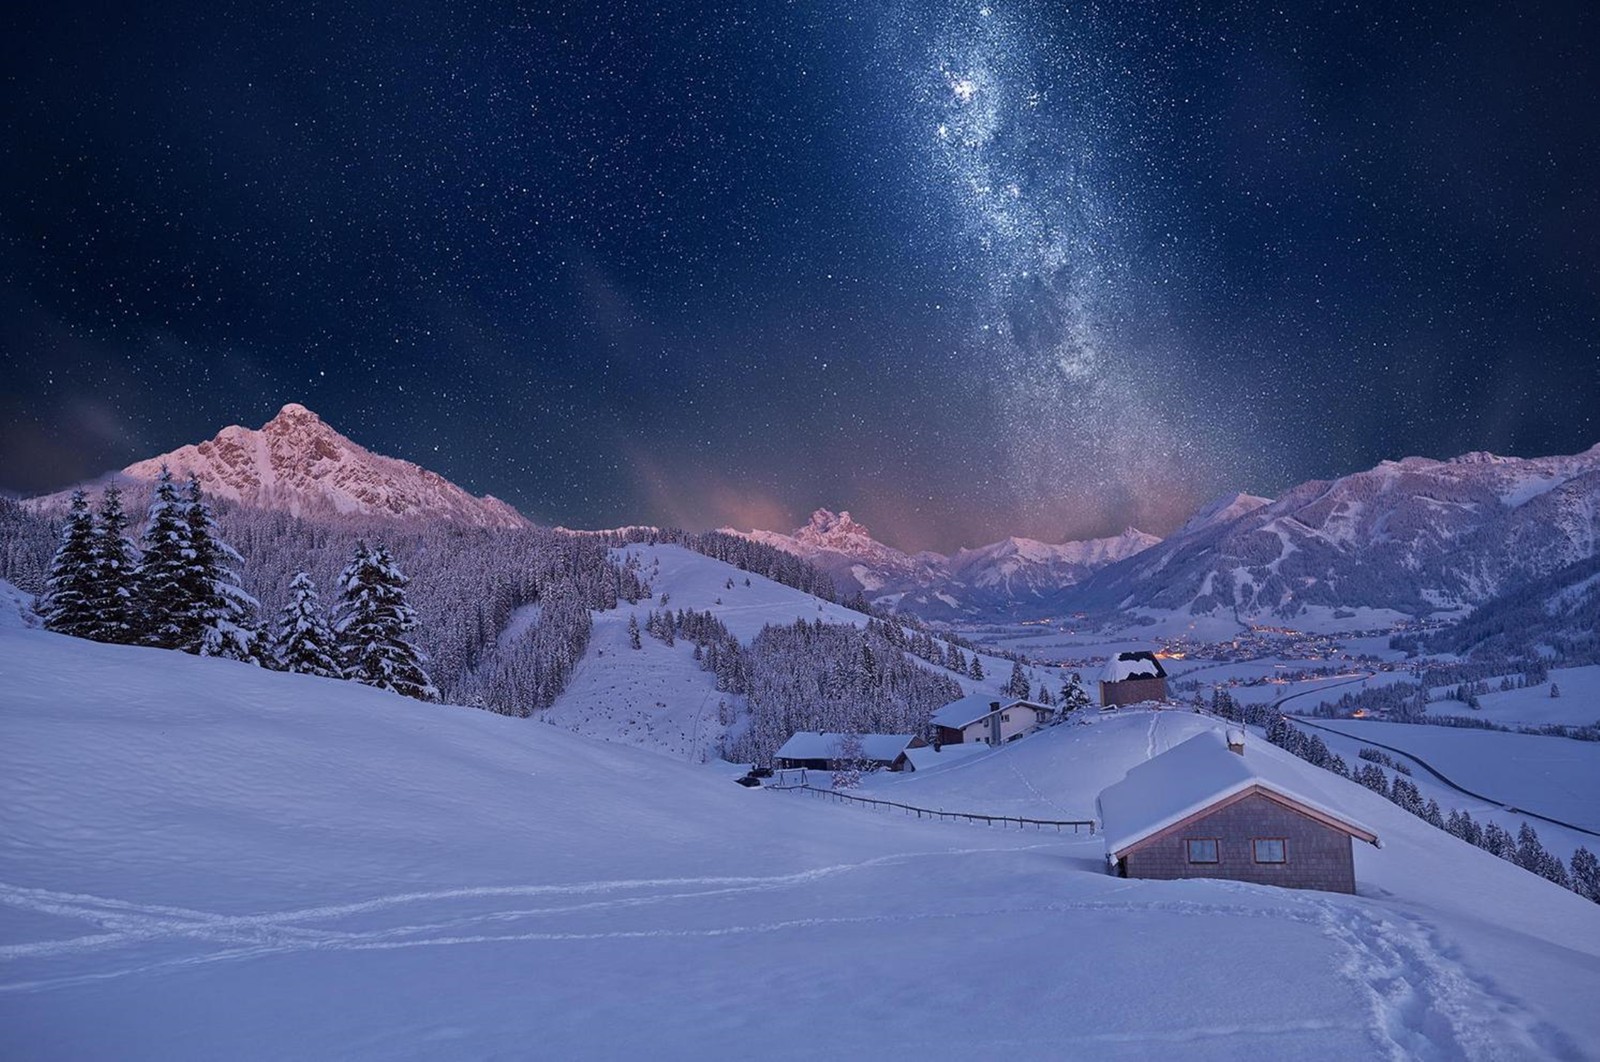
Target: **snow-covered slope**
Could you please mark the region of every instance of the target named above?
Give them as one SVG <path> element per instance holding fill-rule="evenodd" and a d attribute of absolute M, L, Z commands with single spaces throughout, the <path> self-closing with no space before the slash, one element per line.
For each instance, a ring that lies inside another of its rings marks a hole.
<path fill-rule="evenodd" d="M 640 544 L 617 552 L 635 557 L 657 596 L 653 599 L 595 614 L 592 639 L 568 686 L 540 718 L 578 733 L 646 748 L 698 763 L 714 758 L 717 745 L 733 719 L 739 698 L 716 691 L 714 677 L 700 668 L 687 641 L 671 646 L 645 635 L 638 650 L 631 649 L 627 626 L 631 617 L 643 628 L 648 611 L 666 609 L 713 613 L 735 637 L 747 645 L 767 625 L 788 625 L 798 619 L 860 626 L 867 621 L 862 614 L 678 546 Z M 1010 662 L 984 655 L 985 681 L 951 675 L 966 691 L 996 692 L 1009 674 Z"/>
<path fill-rule="evenodd" d="M 210 440 L 133 464 L 122 470 L 121 477 L 136 481 L 154 481 L 164 464 L 179 478 L 196 473 L 209 493 L 247 506 L 275 510 L 311 519 L 350 515 L 396 519 L 440 519 L 479 527 L 513 528 L 530 526 L 528 521 L 509 505 L 491 496 L 475 497 L 439 475 L 409 462 L 371 453 L 333 429 L 305 407 L 291 402 L 258 431 L 229 425 Z M 31 503 L 47 507 L 59 504 L 65 496 L 58 493 Z"/>
<path fill-rule="evenodd" d="M 819 508 L 806 525 L 789 534 L 760 530 L 746 532 L 722 529 L 800 556 L 828 573 L 846 594 L 860 590 L 873 600 L 931 618 L 1009 615 L 1018 608 L 1039 608 L 1101 567 L 1143 551 L 1161 540 L 1132 528 L 1112 537 L 1055 544 L 1015 536 L 948 556 L 933 552 L 907 554 L 878 541 L 847 512 L 836 513 Z"/>
<path fill-rule="evenodd" d="M 721 774 L 512 718 L 406 701 L 360 687 L 145 649 L 97 645 L 7 625 L 0 643 L 0 1055 L 21 1058 L 244 1058 L 715 1057 L 811 1058 L 829 1049 L 889 1058 L 969 1057 L 1472 1058 L 1582 1057 L 1599 1043 L 1600 909 L 1457 842 L 1358 790 L 1351 811 L 1380 831 L 1386 847 L 1359 857 L 1365 897 L 1341 897 L 1214 882 L 1135 882 L 1104 875 L 1098 838 L 970 827 L 866 812 L 795 794 L 741 790 Z M 1103 783 L 1206 722 L 1172 713 L 1059 729 L 955 766 L 889 783 L 898 797 L 978 810 L 1003 804 L 1080 814 Z"/>
<path fill-rule="evenodd" d="M 1578 455 L 1521 460 L 1476 452 L 1447 461 L 1411 457 L 1328 482 L 1309 481 L 1264 506 L 1247 497 L 1212 506 L 1160 545 L 1092 574 L 1071 595 L 1079 608 L 1136 608 L 1293 614 L 1306 606 L 1389 608 L 1414 613 L 1477 603 L 1524 582 L 1596 554 L 1600 538 L 1600 445 Z"/>

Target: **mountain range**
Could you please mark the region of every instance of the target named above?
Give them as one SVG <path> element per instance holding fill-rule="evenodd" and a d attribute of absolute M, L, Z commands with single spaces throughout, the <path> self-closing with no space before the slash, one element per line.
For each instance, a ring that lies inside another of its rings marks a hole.
<path fill-rule="evenodd" d="M 833 577 L 843 593 L 861 592 L 876 603 L 933 618 L 1013 614 L 1019 609 L 1050 608 L 1063 590 L 1077 584 L 1096 570 L 1155 546 L 1161 539 L 1131 528 L 1113 537 L 1053 544 L 1016 536 L 948 555 L 933 552 L 905 553 L 874 539 L 866 527 L 855 521 L 849 513 L 818 509 L 804 526 L 788 534 L 762 530 L 722 530 L 787 551 L 818 566 Z"/>
<path fill-rule="evenodd" d="M 831 575 L 841 592 L 929 618 L 994 620 L 1045 617 L 1068 611 L 1212 613 L 1290 617 L 1310 607 L 1390 609 L 1413 615 L 1460 612 L 1600 556 L 1600 449 L 1599 445 L 1570 457 L 1516 458 L 1476 452 L 1448 460 L 1409 457 L 1331 480 L 1305 482 L 1272 499 L 1240 493 L 1214 499 L 1164 540 L 1132 528 L 1112 537 L 1054 544 L 1016 536 L 950 554 L 904 552 L 876 539 L 848 513 L 819 509 L 793 532 L 723 530 L 801 557 Z M 314 520 L 351 516 L 412 522 L 443 521 L 492 530 L 532 526 L 515 508 L 491 496 L 477 497 L 431 470 L 365 450 L 301 405 L 290 402 L 259 430 L 228 426 L 211 439 L 135 463 L 107 478 L 146 487 L 166 464 L 179 478 L 195 473 L 214 497 Z M 35 511 L 60 508 L 65 492 L 25 501 Z"/>

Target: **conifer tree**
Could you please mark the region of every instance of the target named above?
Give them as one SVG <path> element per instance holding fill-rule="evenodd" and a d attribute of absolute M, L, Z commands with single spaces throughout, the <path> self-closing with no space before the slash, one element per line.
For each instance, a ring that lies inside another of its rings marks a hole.
<path fill-rule="evenodd" d="M 290 601 L 282 609 L 272 649 L 272 656 L 279 667 L 290 672 L 337 678 L 344 677 L 338 658 L 338 646 L 334 633 L 323 612 L 315 585 L 306 572 L 300 571 L 290 580 Z"/>
<path fill-rule="evenodd" d="M 980 681 L 984 679 L 984 672 L 979 655 L 975 651 L 971 658 L 970 667 L 968 673 L 969 677 L 974 680 Z"/>
<path fill-rule="evenodd" d="M 137 563 L 134 547 L 125 535 L 129 522 L 122 505 L 122 490 L 113 484 L 105 489 L 97 516 L 95 546 L 95 565 L 92 602 L 94 621 L 90 636 L 102 642 L 129 643 L 137 638 L 137 601 L 134 582 Z"/>
<path fill-rule="evenodd" d="M 628 635 L 630 647 L 635 650 L 641 649 L 642 645 L 639 626 L 635 615 L 630 615 L 628 626 Z"/>
<path fill-rule="evenodd" d="M 1075 672 L 1063 687 L 1057 702 L 1060 706 L 1060 715 L 1065 716 L 1087 706 L 1089 702 L 1089 696 L 1083 687 L 1080 678 Z"/>
<path fill-rule="evenodd" d="M 1596 903 L 1600 903 L 1600 860 L 1585 847 L 1581 846 L 1574 852 L 1571 860 L 1572 888 L 1581 895 Z"/>
<path fill-rule="evenodd" d="M 167 648 L 177 648 L 196 643 L 198 625 L 195 620 L 193 602 L 189 595 L 192 552 L 183 504 L 179 499 L 170 471 L 163 465 L 150 508 L 137 575 L 139 640 L 145 644 Z"/>
<path fill-rule="evenodd" d="M 203 498 L 199 479 L 192 474 L 187 486 L 187 502 L 184 513 L 189 542 L 189 562 L 182 579 L 189 610 L 185 641 L 178 648 L 199 655 L 260 662 L 257 635 L 250 618 L 258 603 L 240 587 L 235 565 L 243 565 L 243 558 L 225 541 Z"/>
<path fill-rule="evenodd" d="M 1021 699 L 1026 699 L 1030 691 L 1029 683 L 1020 661 L 1013 661 L 1013 667 L 1010 675 L 1001 692 L 1006 696 Z"/>
<path fill-rule="evenodd" d="M 47 629 L 76 637 L 91 637 L 96 627 L 94 608 L 96 564 L 96 538 L 93 520 L 84 491 L 78 490 L 73 493 L 67 518 L 52 562 L 39 612 Z"/>
<path fill-rule="evenodd" d="M 341 599 L 335 630 L 339 641 L 341 662 L 347 677 L 371 686 L 423 700 L 435 700 L 439 694 L 423 667 L 423 655 L 404 636 L 416 627 L 415 614 L 406 599 L 405 588 L 408 582 L 383 546 L 370 549 L 362 542 L 339 580 Z"/>

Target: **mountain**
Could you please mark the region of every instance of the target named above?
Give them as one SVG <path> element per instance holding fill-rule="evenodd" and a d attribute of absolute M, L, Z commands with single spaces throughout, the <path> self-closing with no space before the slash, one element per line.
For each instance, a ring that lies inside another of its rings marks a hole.
<path fill-rule="evenodd" d="M 860 590 L 875 601 L 930 618 L 1010 614 L 1019 606 L 1042 606 L 1098 569 L 1148 548 L 1161 540 L 1132 528 L 1109 538 L 1053 544 L 1016 536 L 949 556 L 933 552 L 907 554 L 877 540 L 847 513 L 818 509 L 806 525 L 789 534 L 759 530 L 747 532 L 724 530 L 786 551 L 823 569 L 847 595 Z"/>
<path fill-rule="evenodd" d="M 936 553 L 907 554 L 874 539 L 866 527 L 854 521 L 848 511 L 834 513 L 826 509 L 817 509 L 811 516 L 807 524 L 790 534 L 759 530 L 745 532 L 722 530 L 783 550 L 810 562 L 830 574 L 843 592 L 863 591 L 870 596 L 884 592 L 892 593 L 929 585 L 939 581 L 946 558 Z"/>
<path fill-rule="evenodd" d="M 135 463 L 122 470 L 121 477 L 136 481 L 154 481 L 164 464 L 180 479 L 195 473 L 209 494 L 250 507 L 284 512 L 309 519 L 348 515 L 405 520 L 439 520 L 483 528 L 523 528 L 531 523 L 508 504 L 490 496 L 476 497 L 441 476 L 410 462 L 374 454 L 345 437 L 304 406 L 290 402 L 258 431 L 234 425 L 224 428 L 212 439 Z M 41 507 L 53 506 L 66 496 L 59 493 L 34 502 Z"/>
<path fill-rule="evenodd" d="M 1168 609 L 1198 613 L 1220 610 L 1290 616 L 1309 606 L 1388 608 L 1417 615 L 1475 605 L 1531 580 L 1596 555 L 1600 534 L 1600 445 L 1578 455 L 1525 459 L 1475 452 L 1446 461 L 1411 456 L 1336 480 L 1306 482 L 1266 505 L 1242 496 L 1194 519 L 1160 545 L 1094 573 L 1071 594 L 1075 606 L 1090 609 Z"/>

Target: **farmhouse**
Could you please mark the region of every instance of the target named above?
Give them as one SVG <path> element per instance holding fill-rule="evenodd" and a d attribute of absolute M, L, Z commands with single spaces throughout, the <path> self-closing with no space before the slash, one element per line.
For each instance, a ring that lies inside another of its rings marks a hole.
<path fill-rule="evenodd" d="M 1149 701 L 1165 700 L 1167 696 L 1166 672 L 1160 660 L 1150 651 L 1125 651 L 1111 657 L 1103 671 L 1100 682 L 1100 702 L 1103 708 Z"/>
<path fill-rule="evenodd" d="M 804 768 L 818 770 L 836 770 L 843 766 L 840 751 L 847 737 L 844 733 L 802 731 L 794 734 L 775 754 L 774 766 L 781 768 Z M 862 760 L 867 767 L 896 771 L 916 769 L 906 755 L 908 749 L 925 746 L 926 742 L 921 737 L 910 735 L 861 734 Z"/>
<path fill-rule="evenodd" d="M 1347 893 L 1355 892 L 1353 840 L 1379 845 L 1375 832 L 1347 817 L 1291 764 L 1261 751 L 1246 757 L 1243 731 L 1232 730 L 1226 738 L 1218 730 L 1202 733 L 1128 771 L 1124 779 L 1102 791 L 1097 801 L 1111 872 L 1123 877 L 1164 879 L 1217 878 Z"/>
<path fill-rule="evenodd" d="M 979 742 L 998 745 L 1033 731 L 1049 722 L 1054 716 L 1054 708 L 1021 699 L 995 700 L 988 694 L 976 693 L 947 704 L 933 712 L 931 718 L 935 726 L 936 741 L 941 745 Z"/>

